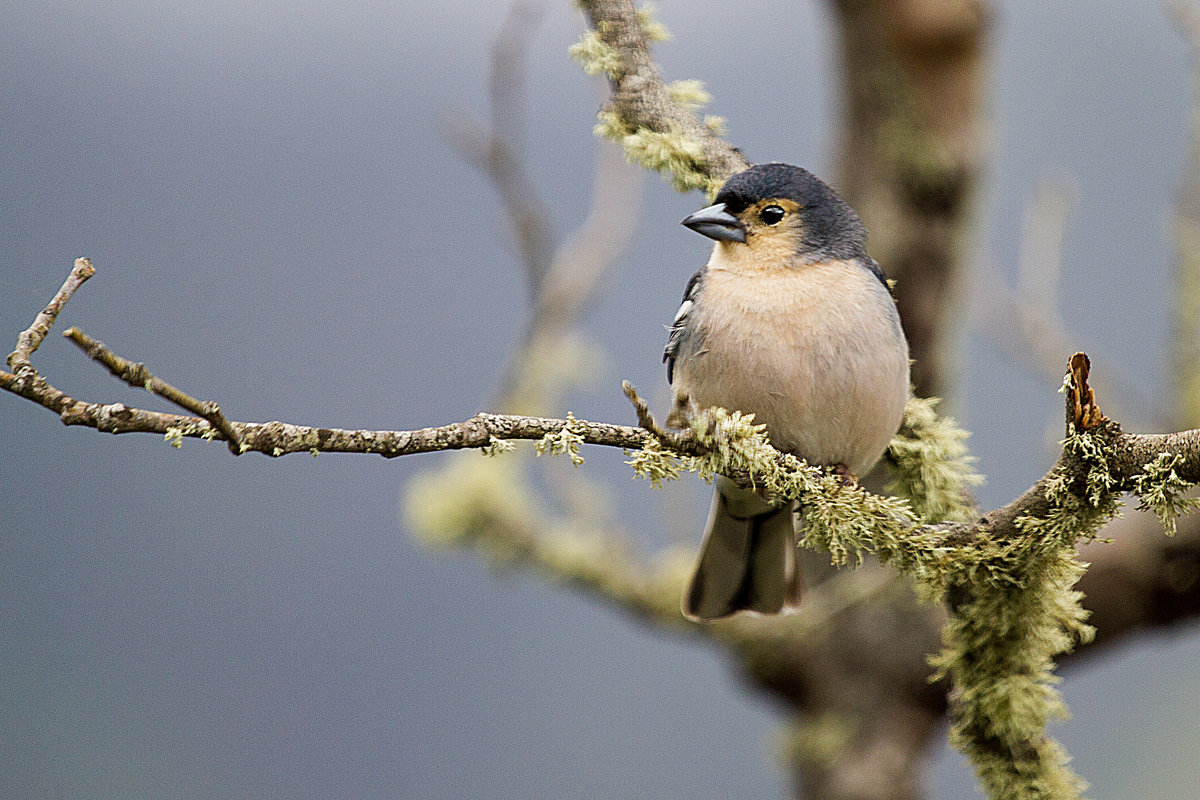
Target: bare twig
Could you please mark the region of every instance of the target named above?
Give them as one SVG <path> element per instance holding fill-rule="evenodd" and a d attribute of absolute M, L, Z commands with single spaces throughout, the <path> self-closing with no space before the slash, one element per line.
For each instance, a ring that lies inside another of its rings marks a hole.
<path fill-rule="evenodd" d="M 89 357 L 105 366 L 111 374 L 135 388 L 142 388 L 167 400 L 201 417 L 221 433 L 228 443 L 230 451 L 235 455 L 241 455 L 241 436 L 223 415 L 218 404 L 212 401 L 200 401 L 150 373 L 144 364 L 132 362 L 115 354 L 101 342 L 87 335 L 74 326 L 64 331 L 64 336 L 82 349 Z"/>
<path fill-rule="evenodd" d="M 63 306 L 83 283 L 95 274 L 95 270 L 89 258 L 77 258 L 69 275 L 46 308 L 37 315 L 33 323 L 18 335 L 16 348 L 7 357 L 7 365 L 19 376 L 32 370 L 30 359 L 52 328 Z"/>
<path fill-rule="evenodd" d="M 634 406 L 640 426 L 662 442 L 678 453 L 695 455 L 702 454 L 708 450 L 697 439 L 692 429 L 669 430 L 660 426 L 649 409 L 648 403 L 640 397 L 634 386 L 628 381 L 623 381 L 622 388 L 624 393 Z"/>
<path fill-rule="evenodd" d="M 263 423 L 224 421 L 240 440 L 240 452 L 255 451 L 274 456 L 305 452 L 375 453 L 388 458 L 426 452 L 487 447 L 497 440 L 534 440 L 560 432 L 569 425 L 582 436 L 583 443 L 635 449 L 643 446 L 650 434 L 640 428 L 587 421 L 481 413 L 463 422 L 415 430 L 350 430 L 290 424 L 277 421 Z M 227 440 L 227 434 L 216 424 L 207 419 L 134 408 L 121 404 L 84 403 L 68 396 L 43 381 L 35 386 L 21 381 L 17 376 L 0 370 L 0 387 L 58 413 L 64 424 L 84 426 L 111 433 L 172 433 L 188 438 Z M 125 360 L 108 351 L 92 339 L 91 356 L 100 363 L 121 365 Z M 168 387 L 139 364 L 132 374 L 150 384 Z M 189 402 L 206 406 L 176 390 L 184 406 Z"/>

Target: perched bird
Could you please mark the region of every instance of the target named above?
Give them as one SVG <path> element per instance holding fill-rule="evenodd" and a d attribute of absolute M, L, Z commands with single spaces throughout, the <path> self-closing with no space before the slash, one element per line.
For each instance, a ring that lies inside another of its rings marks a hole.
<path fill-rule="evenodd" d="M 895 304 L 879 265 L 865 252 L 866 232 L 857 213 L 826 184 L 803 168 L 780 163 L 755 166 L 728 179 L 711 205 L 683 219 L 682 224 L 716 241 L 707 264 L 690 279 L 663 354 L 674 399 L 669 423 L 678 426 L 699 411 L 714 406 L 754 414 L 775 448 L 851 476 L 865 474 L 880 458 L 900 424 L 909 391 L 908 349 Z M 773 506 L 758 492 L 740 488 L 729 479 L 719 477 L 698 563 L 683 599 L 683 613 L 691 619 L 711 620 L 744 610 L 770 614 L 796 607 L 800 596 L 794 502 Z"/>

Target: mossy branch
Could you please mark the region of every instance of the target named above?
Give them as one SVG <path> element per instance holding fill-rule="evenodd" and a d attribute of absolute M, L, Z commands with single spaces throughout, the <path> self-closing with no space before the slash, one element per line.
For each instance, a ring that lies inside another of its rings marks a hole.
<path fill-rule="evenodd" d="M 663 174 L 679 191 L 701 190 L 712 197 L 727 177 L 751 165 L 740 152 L 721 138 L 725 121 L 712 115 L 701 120 L 693 113 L 711 100 L 699 81 L 689 79 L 666 84 L 649 52 L 649 43 L 670 38 L 666 30 L 654 17 L 651 7 L 635 8 L 631 0 L 582 0 L 581 5 L 591 28 L 569 52 L 588 74 L 605 74 L 611 87 L 611 99 L 598 111 L 597 135 L 621 143 L 629 161 Z"/>

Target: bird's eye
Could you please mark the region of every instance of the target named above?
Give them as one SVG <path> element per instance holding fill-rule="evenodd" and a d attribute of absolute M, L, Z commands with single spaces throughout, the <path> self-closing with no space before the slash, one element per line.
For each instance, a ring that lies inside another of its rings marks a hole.
<path fill-rule="evenodd" d="M 762 222 L 772 226 L 781 221 L 785 214 L 784 209 L 777 205 L 768 205 L 760 211 L 759 216 Z"/>

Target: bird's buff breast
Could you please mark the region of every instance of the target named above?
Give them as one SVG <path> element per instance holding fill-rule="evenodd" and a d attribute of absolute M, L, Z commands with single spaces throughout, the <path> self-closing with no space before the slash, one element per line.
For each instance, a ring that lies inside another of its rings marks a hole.
<path fill-rule="evenodd" d="M 756 421 L 765 424 L 773 445 L 820 465 L 844 464 L 854 473 L 863 474 L 879 459 L 901 421 L 909 387 L 908 351 L 891 297 L 878 280 L 863 267 L 838 263 L 809 265 L 762 274 L 709 268 L 701 297 L 693 310 L 695 329 L 679 353 L 674 384 L 677 402 L 686 396 L 692 410 L 716 406 L 755 414 Z"/>

